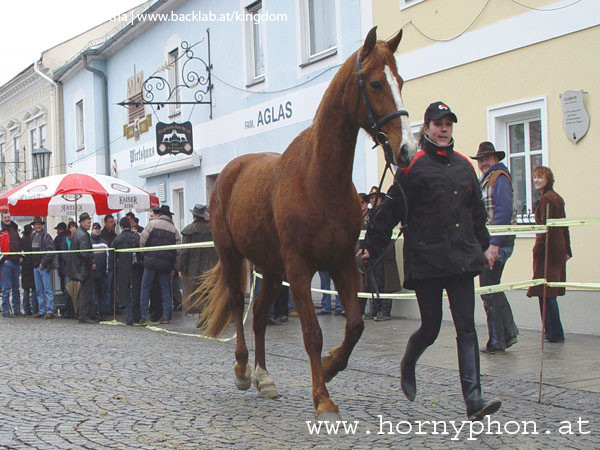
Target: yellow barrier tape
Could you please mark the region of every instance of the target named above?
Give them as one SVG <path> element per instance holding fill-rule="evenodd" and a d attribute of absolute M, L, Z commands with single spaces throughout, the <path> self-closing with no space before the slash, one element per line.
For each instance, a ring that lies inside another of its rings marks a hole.
<path fill-rule="evenodd" d="M 548 285 L 550 287 L 560 287 L 576 289 L 587 290 L 600 290 L 600 283 L 594 283 L 572 282 L 549 282 Z"/>
<path fill-rule="evenodd" d="M 217 341 L 218 342 L 227 342 L 236 338 L 237 336 L 237 331 L 231 336 L 227 338 L 215 338 L 208 336 L 200 334 L 178 332 L 155 326 L 156 325 L 148 325 L 143 328 L 145 328 L 152 331 L 161 332 L 174 335 L 185 336 Z M 249 301 L 244 313 L 243 318 L 243 324 L 245 324 L 253 301 L 251 294 Z M 100 324 L 105 325 L 124 325 L 124 324 L 113 319 L 114 320 L 100 322 Z M 250 292 L 254 292 L 254 286 L 255 280 L 253 279 Z"/>
<path fill-rule="evenodd" d="M 559 227 L 568 226 L 579 226 L 583 225 L 590 226 L 596 226 L 600 225 L 600 217 L 594 217 L 592 218 L 583 218 L 579 219 L 575 218 L 571 219 L 570 218 L 556 219 L 551 219 L 547 221 L 547 226 L 555 226 Z"/>

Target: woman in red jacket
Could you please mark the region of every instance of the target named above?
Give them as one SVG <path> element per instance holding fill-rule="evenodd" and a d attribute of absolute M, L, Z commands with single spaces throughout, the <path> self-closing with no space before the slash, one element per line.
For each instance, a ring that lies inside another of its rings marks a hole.
<path fill-rule="evenodd" d="M 553 190 L 554 178 L 552 171 L 546 166 L 537 166 L 533 172 L 533 183 L 540 196 L 535 212 L 536 225 L 545 225 L 548 219 L 565 218 L 565 201 Z M 548 235 L 548 257 L 547 282 L 566 282 L 566 261 L 572 257 L 568 227 L 549 227 L 547 231 Z M 556 296 L 565 296 L 565 288 L 548 287 L 546 289 L 546 306 L 545 337 L 547 341 L 555 343 L 564 342 L 564 335 Z M 537 233 L 535 244 L 533 248 L 533 279 L 544 278 L 545 272 L 544 264 L 546 247 L 546 235 Z M 540 311 L 543 315 L 544 304 L 543 306 L 544 284 L 528 288 L 527 297 L 537 296 L 539 299 Z"/>

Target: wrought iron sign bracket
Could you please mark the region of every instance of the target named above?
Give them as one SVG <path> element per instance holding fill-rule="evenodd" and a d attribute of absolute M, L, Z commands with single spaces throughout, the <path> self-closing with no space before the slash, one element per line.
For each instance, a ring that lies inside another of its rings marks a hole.
<path fill-rule="evenodd" d="M 156 105 L 158 110 L 167 105 L 190 105 L 205 104 L 210 106 L 210 119 L 212 119 L 212 93 L 213 87 L 211 73 L 213 68 L 211 63 L 210 44 L 210 29 L 206 29 L 207 52 L 207 60 L 194 55 L 194 48 L 204 42 L 204 38 L 191 46 L 186 40 L 181 43 L 182 54 L 175 60 L 160 67 L 142 83 L 141 100 L 137 101 L 130 99 L 117 104 L 124 107 L 138 107 L 144 105 Z M 178 65 L 181 69 L 177 75 L 177 79 L 169 81 L 169 77 L 165 78 L 161 73 L 170 69 L 174 65 Z M 175 101 L 178 92 L 184 93 L 192 91 L 193 101 Z M 164 95 L 164 101 L 159 98 L 160 94 Z M 200 74 L 204 68 L 206 74 Z"/>

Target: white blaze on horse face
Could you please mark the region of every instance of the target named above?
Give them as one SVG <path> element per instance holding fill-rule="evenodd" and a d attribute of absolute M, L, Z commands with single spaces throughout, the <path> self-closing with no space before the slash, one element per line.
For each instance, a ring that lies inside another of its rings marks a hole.
<path fill-rule="evenodd" d="M 416 153 L 418 144 L 412 132 L 408 116 L 404 115 L 400 117 L 402 128 L 402 145 L 407 145 L 409 161 Z M 384 72 L 389 85 L 398 111 L 405 109 L 398 84 L 387 63 L 384 68 Z"/>

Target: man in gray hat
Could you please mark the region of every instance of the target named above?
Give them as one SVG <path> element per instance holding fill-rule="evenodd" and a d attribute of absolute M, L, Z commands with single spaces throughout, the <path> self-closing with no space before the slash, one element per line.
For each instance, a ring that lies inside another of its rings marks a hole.
<path fill-rule="evenodd" d="M 187 248 L 179 250 L 177 258 L 177 269 L 179 272 L 179 276 L 183 281 L 183 297 L 182 308 L 185 313 L 198 313 L 201 311 L 196 307 L 192 307 L 193 298 L 189 296 L 195 291 L 199 284 L 199 276 L 214 266 L 217 261 L 217 257 L 214 247 L 209 247 L 205 248 Z M 193 222 L 185 227 L 182 231 L 182 243 L 194 243 L 212 241 L 209 222 L 209 210 L 206 205 L 196 204 L 192 210 L 190 210 L 193 216 Z"/>
<path fill-rule="evenodd" d="M 144 272 L 142 278 L 141 296 L 140 300 L 141 318 L 137 325 L 144 326 L 150 324 L 149 300 L 151 287 L 156 277 L 159 281 L 162 298 L 162 316 L 160 320 L 161 325 L 169 323 L 172 311 L 172 293 L 171 278 L 175 268 L 177 252 L 174 248 L 173 250 L 161 250 L 144 252 Z M 153 210 L 156 219 L 151 220 L 140 236 L 140 247 L 149 247 L 173 245 L 179 242 L 180 238 L 179 233 L 173 224 L 172 215 L 168 205 L 164 205 Z"/>
<path fill-rule="evenodd" d="M 471 158 L 476 160 L 481 173 L 480 184 L 482 192 L 482 199 L 487 211 L 487 220 L 486 225 L 516 225 L 516 212 L 513 206 L 513 193 L 511 176 L 507 166 L 500 162 L 505 156 L 505 152 L 496 150 L 492 143 L 485 141 L 480 144 L 477 154 Z M 505 349 L 513 345 L 517 342 L 518 329 L 514 321 L 512 311 L 504 292 L 481 295 L 487 316 L 489 339 L 485 347 L 480 350 L 486 354 L 504 353 Z M 489 248 L 494 256 L 495 262 L 491 269 L 484 268 L 480 275 L 480 287 L 500 284 L 503 270 L 506 262 L 513 252 L 515 235 L 506 236 L 491 236 Z"/>
<path fill-rule="evenodd" d="M 77 305 L 77 310 L 78 318 L 80 323 L 95 323 L 95 306 L 92 299 L 93 295 L 93 273 L 94 267 L 93 253 L 90 251 L 84 252 L 75 252 L 69 256 L 67 267 L 67 276 L 72 280 L 78 280 L 81 284 Z M 82 213 L 79 217 L 79 226 L 72 237 L 70 250 L 91 250 L 92 246 L 91 238 L 89 232 L 92 221 L 89 213 Z"/>

